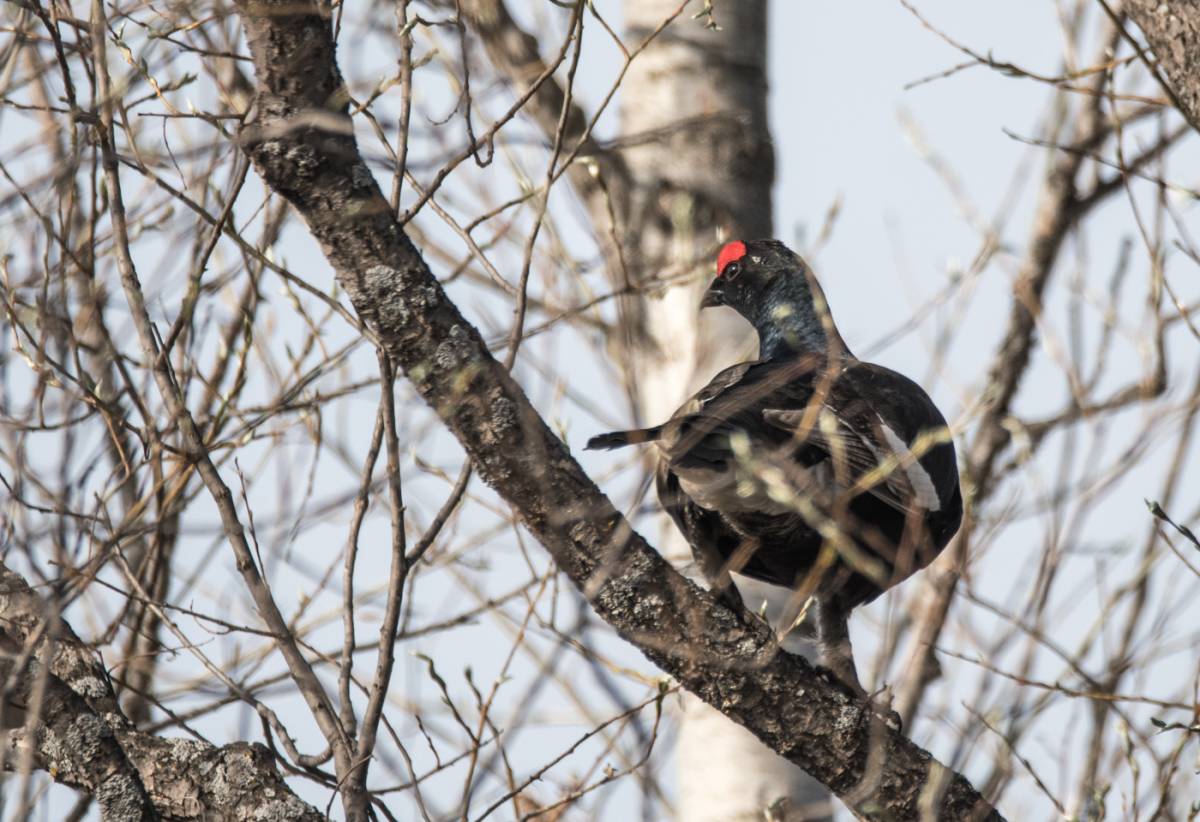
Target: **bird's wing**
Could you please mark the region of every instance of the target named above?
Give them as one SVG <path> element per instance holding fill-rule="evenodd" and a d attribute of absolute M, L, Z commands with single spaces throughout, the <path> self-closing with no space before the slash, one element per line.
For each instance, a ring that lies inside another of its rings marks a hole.
<path fill-rule="evenodd" d="M 882 424 L 872 425 L 869 417 L 843 414 L 844 409 L 823 402 L 812 414 L 803 409 L 764 409 L 763 416 L 767 423 L 789 433 L 798 441 L 821 450 L 829 462 L 836 485 L 843 491 L 869 492 L 896 510 L 907 513 L 914 510 L 915 492 L 908 477 L 901 467 L 902 457 L 881 432 Z"/>
<path fill-rule="evenodd" d="M 817 371 L 817 357 L 785 362 L 758 362 L 744 363 L 725 369 L 684 404 L 665 426 L 659 444 L 669 465 L 681 467 L 724 468 L 733 456 L 731 438 L 741 432 L 752 441 L 781 442 L 787 438 L 762 419 L 761 411 L 765 404 L 785 399 L 791 404 L 802 403 L 812 396 L 813 379 Z"/>
<path fill-rule="evenodd" d="M 744 363 L 721 372 L 668 422 L 658 443 L 669 466 L 685 475 L 685 486 L 711 494 L 711 499 L 726 498 L 739 436 L 745 449 L 796 463 L 798 480 L 811 481 L 811 469 L 821 469 L 826 491 L 836 496 L 869 493 L 895 510 L 906 514 L 940 510 L 958 477 L 943 418 L 921 388 L 903 376 L 880 366 L 854 361 L 831 372 L 824 358 L 807 355 L 784 360 Z"/>
<path fill-rule="evenodd" d="M 791 433 L 794 438 L 820 448 L 829 458 L 838 487 L 855 492 L 868 492 L 898 511 L 906 513 L 938 510 L 943 502 L 939 483 L 945 484 L 943 453 L 931 453 L 948 441 L 944 421 L 923 390 L 899 374 L 873 364 L 855 363 L 839 375 L 819 401 L 803 408 L 768 408 L 762 413 L 767 422 Z M 948 450 L 953 464 L 953 449 Z"/>

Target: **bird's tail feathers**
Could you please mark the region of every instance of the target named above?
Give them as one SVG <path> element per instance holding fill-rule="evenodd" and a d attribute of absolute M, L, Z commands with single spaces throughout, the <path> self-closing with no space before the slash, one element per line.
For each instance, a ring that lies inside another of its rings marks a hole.
<path fill-rule="evenodd" d="M 662 425 L 649 428 L 605 433 L 591 438 L 585 446 L 585 450 L 611 450 L 631 445 L 640 444 L 656 440 L 662 435 Z"/>

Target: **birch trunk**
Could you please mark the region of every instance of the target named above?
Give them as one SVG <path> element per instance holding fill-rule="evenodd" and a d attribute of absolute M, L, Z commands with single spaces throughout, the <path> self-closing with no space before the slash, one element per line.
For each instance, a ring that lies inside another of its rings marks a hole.
<path fill-rule="evenodd" d="M 647 423 L 662 420 L 721 367 L 755 355 L 758 340 L 749 326 L 728 309 L 697 312 L 701 293 L 711 279 L 716 247 L 726 239 L 771 237 L 774 160 L 767 119 L 767 2 L 759 0 L 719 5 L 714 13 L 718 31 L 697 21 L 679 20 L 633 63 L 622 90 L 621 123 L 625 137 L 656 134 L 625 152 L 631 186 L 627 259 L 635 277 L 648 277 L 664 270 L 691 269 L 694 277 L 660 295 L 633 299 L 624 304 L 628 377 L 637 411 Z M 832 819 L 829 795 L 823 787 L 718 712 L 690 696 L 685 701 L 676 755 L 679 791 L 676 817 L 689 821 Z M 674 9 L 677 0 L 626 0 L 623 11 L 630 41 L 637 42 Z M 667 526 L 659 545 L 671 559 L 685 561 L 690 552 L 674 528 Z M 749 605 L 764 592 L 743 587 Z M 806 649 L 797 641 L 790 650 L 803 653 Z"/>

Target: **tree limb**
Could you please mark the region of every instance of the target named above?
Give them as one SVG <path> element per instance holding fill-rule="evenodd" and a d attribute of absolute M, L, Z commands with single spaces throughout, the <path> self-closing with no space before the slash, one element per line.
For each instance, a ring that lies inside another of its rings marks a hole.
<path fill-rule="evenodd" d="M 0 755 L 7 770 L 39 769 L 49 772 L 56 781 L 94 795 L 104 820 L 201 819 L 227 820 L 257 818 L 299 822 L 315 822 L 325 817 L 294 795 L 276 770 L 272 754 L 261 745 L 238 742 L 221 747 L 193 739 L 160 737 L 135 730 L 120 709 L 108 676 L 93 652 L 57 614 L 57 607 L 36 594 L 21 576 L 0 563 L 0 673 L 6 682 Z"/>
<path fill-rule="evenodd" d="M 347 97 L 336 62 L 326 6 L 289 0 L 240 0 L 239 5 L 256 69 L 258 119 L 243 131 L 244 146 L 267 184 L 297 208 L 322 246 L 350 300 L 386 350 L 464 447 L 482 479 L 504 498 L 598 612 L 616 631 L 685 686 L 757 735 L 767 745 L 811 773 L 866 818 L 916 819 L 927 813 L 945 819 L 1001 819 L 967 781 L 900 734 L 881 725 L 872 710 L 801 659 L 780 651 L 767 627 L 745 612 L 735 613 L 681 577 L 633 529 L 579 467 L 563 443 L 546 427 L 509 373 L 491 357 L 480 335 L 448 298 L 393 214 L 357 149 L 347 112 Z"/>
<path fill-rule="evenodd" d="M 1129 15 L 1143 32 L 1156 58 L 1155 65 L 1151 65 L 1151 71 L 1163 86 L 1180 112 L 1194 129 L 1200 132 L 1200 2 L 1196 0 L 1124 0 L 1120 10 Z"/>

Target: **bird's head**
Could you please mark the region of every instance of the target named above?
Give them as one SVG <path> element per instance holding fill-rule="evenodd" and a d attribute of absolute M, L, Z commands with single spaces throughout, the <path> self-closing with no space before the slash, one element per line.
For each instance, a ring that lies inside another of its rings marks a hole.
<path fill-rule="evenodd" d="M 801 257 L 776 239 L 727 242 L 718 253 L 716 277 L 704 295 L 701 307 L 729 306 L 755 326 L 763 348 L 782 346 L 789 348 L 827 348 L 832 340 L 845 347 L 832 322 L 824 296 L 810 270 Z"/>
<path fill-rule="evenodd" d="M 749 242 L 737 240 L 724 244 L 718 255 L 716 277 L 704 297 L 701 308 L 727 305 L 752 322 L 760 318 L 764 310 L 779 297 L 790 296 L 807 290 L 806 267 L 801 258 L 777 240 L 754 240 Z"/>

